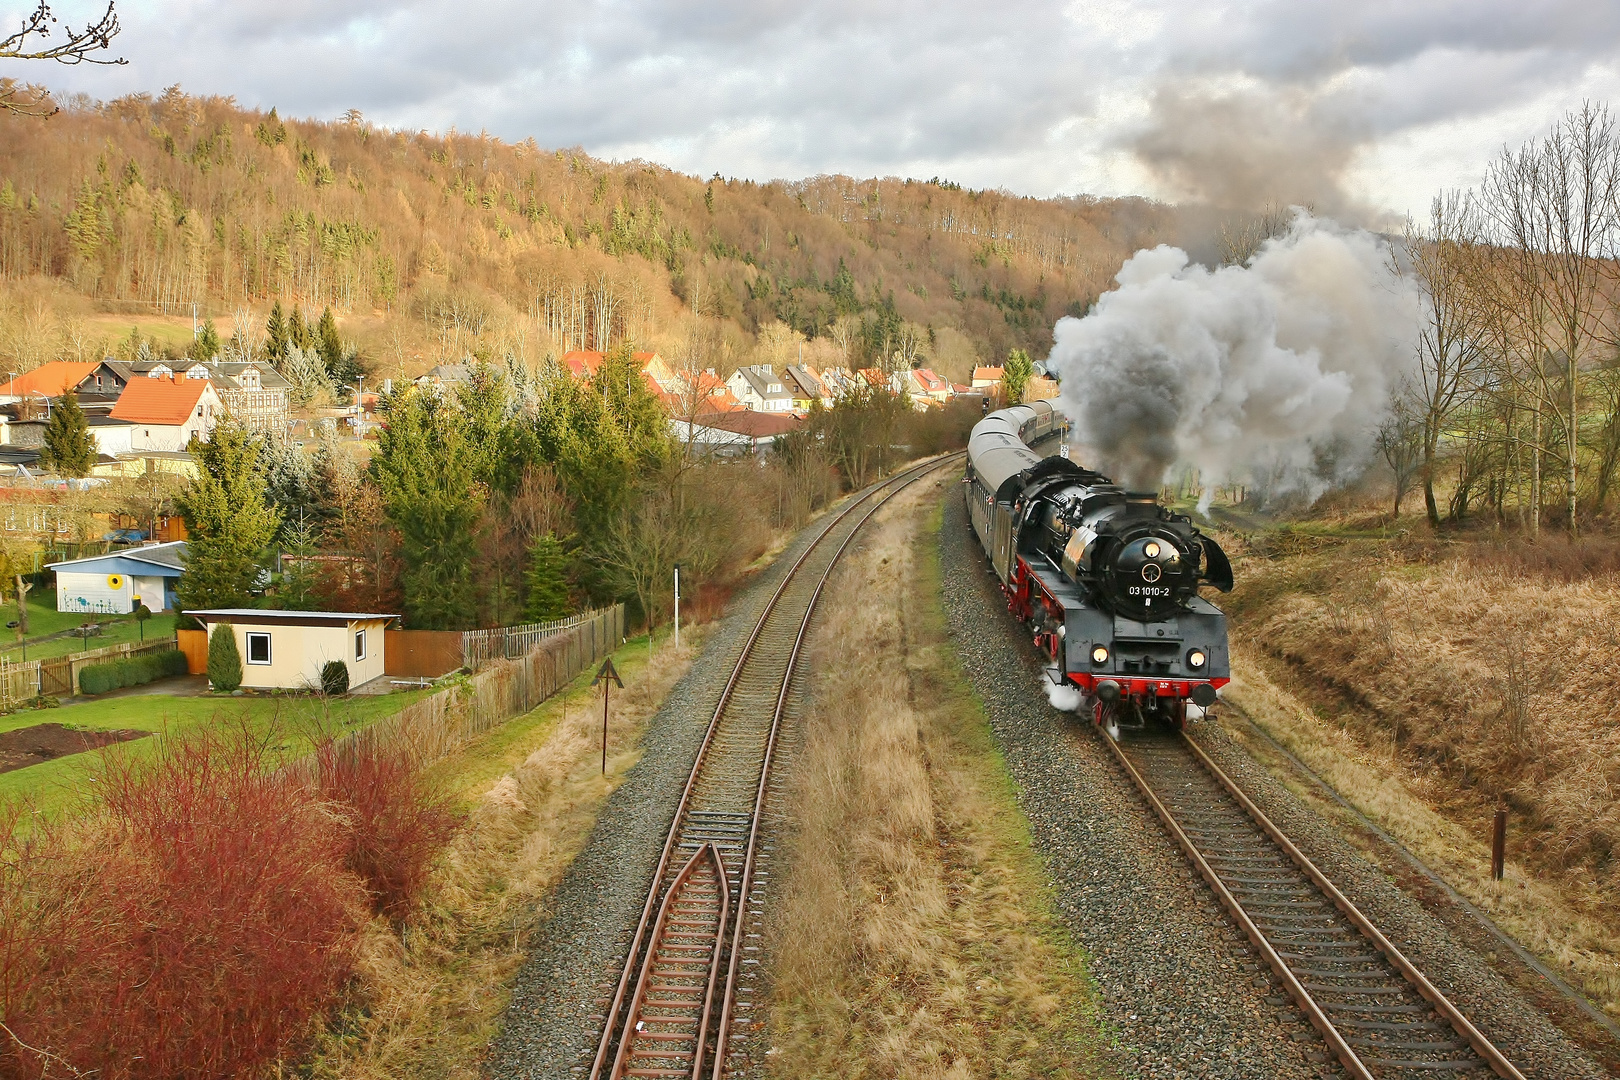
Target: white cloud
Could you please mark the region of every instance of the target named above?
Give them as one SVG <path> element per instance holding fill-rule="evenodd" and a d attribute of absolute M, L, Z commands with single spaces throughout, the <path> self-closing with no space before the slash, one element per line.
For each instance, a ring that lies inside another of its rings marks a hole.
<path fill-rule="evenodd" d="M 1301 122 L 1355 135 L 1343 175 L 1348 201 L 1404 211 L 1419 208 L 1434 188 L 1470 182 L 1501 142 L 1537 133 L 1580 96 L 1620 92 L 1620 8 L 1587 0 L 1526 4 L 1519 0 L 1340 0 L 1330 6 L 1283 0 L 1238 5 L 1120 0 L 904 0 L 898 3 L 766 0 L 459 0 L 233 0 L 123 0 L 125 68 L 2 70 L 103 97 L 175 84 L 295 115 L 334 117 L 355 106 L 377 122 L 407 128 L 482 130 L 621 158 L 647 157 L 690 172 L 769 177 L 844 171 L 860 174 L 940 175 L 1030 193 L 1140 191 L 1147 174 L 1128 148 L 1160 87 L 1252 87 L 1296 104 Z M 56 13 L 74 23 L 94 15 L 95 0 L 59 0 Z M 0 17 L 15 22 L 24 4 L 0 0 Z"/>

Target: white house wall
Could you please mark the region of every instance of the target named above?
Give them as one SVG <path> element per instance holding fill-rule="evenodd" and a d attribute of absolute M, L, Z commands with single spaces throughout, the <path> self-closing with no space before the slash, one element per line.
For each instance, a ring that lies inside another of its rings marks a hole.
<path fill-rule="evenodd" d="M 56 571 L 58 612 L 111 613 L 126 614 L 133 610 L 134 579 L 127 575 L 121 575 L 121 588 L 115 590 L 108 585 L 110 574 Z"/>

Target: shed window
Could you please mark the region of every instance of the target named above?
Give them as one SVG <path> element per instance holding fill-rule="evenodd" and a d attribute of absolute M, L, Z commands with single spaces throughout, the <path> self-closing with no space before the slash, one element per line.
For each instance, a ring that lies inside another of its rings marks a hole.
<path fill-rule="evenodd" d="M 354 639 L 354 658 L 357 662 L 366 659 L 366 631 L 362 629 L 355 632 Z"/>
<path fill-rule="evenodd" d="M 267 665 L 271 664 L 271 634 L 266 632 L 246 632 L 247 660 L 248 664 Z"/>

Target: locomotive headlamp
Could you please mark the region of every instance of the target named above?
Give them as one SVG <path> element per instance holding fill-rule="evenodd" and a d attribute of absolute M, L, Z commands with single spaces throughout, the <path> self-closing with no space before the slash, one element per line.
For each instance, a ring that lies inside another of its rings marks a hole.
<path fill-rule="evenodd" d="M 1207 655 L 1203 650 L 1195 648 L 1188 653 L 1187 660 L 1190 667 L 1196 669 L 1204 667 L 1207 661 Z"/>
<path fill-rule="evenodd" d="M 1155 541 L 1149 541 L 1144 547 L 1144 554 L 1149 558 L 1157 558 L 1161 552 L 1161 547 L 1159 543 Z"/>
<path fill-rule="evenodd" d="M 1101 665 L 1106 664 L 1109 658 L 1109 651 L 1107 647 L 1099 644 L 1094 646 L 1091 653 L 1092 661 L 1094 665 Z"/>

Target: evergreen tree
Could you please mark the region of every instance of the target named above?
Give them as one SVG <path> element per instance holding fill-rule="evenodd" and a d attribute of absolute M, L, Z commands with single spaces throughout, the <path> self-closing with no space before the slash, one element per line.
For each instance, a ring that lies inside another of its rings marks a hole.
<path fill-rule="evenodd" d="M 407 619 L 414 628 L 439 629 L 464 628 L 476 622 L 478 589 L 474 561 L 486 488 L 474 475 L 478 457 L 466 436 L 466 419 L 455 401 L 408 386 L 387 399 L 388 425 L 381 430 L 371 469 L 392 522 L 399 531 L 405 570 L 402 579 Z"/>
<path fill-rule="evenodd" d="M 1024 393 L 1033 374 L 1032 361 L 1025 350 L 1015 348 L 1010 351 L 1003 370 L 1002 386 L 1007 405 L 1016 405 L 1022 402 Z"/>
<path fill-rule="evenodd" d="M 273 304 L 266 326 L 266 354 L 272 363 L 278 364 L 284 358 L 288 340 L 288 328 L 279 298 Z"/>
<path fill-rule="evenodd" d="M 306 517 L 293 516 L 283 530 L 282 572 L 277 590 L 277 605 L 288 610 L 315 610 L 320 606 L 315 595 L 317 576 L 311 561 L 317 550 L 315 523 Z"/>
<path fill-rule="evenodd" d="M 228 624 L 217 624 L 209 637 L 207 673 L 211 686 L 215 691 L 226 692 L 234 691 L 240 687 L 243 675 L 242 659 L 236 643 L 232 626 Z"/>
<path fill-rule="evenodd" d="M 85 416 L 79 404 L 76 391 L 71 390 L 58 399 L 52 408 L 47 422 L 40 454 L 40 463 L 63 476 L 78 478 L 86 476 L 94 466 L 98 453 Z"/>
<path fill-rule="evenodd" d="M 287 324 L 286 343 L 304 349 L 309 349 L 313 346 L 312 336 L 299 306 L 293 305 Z"/>
<path fill-rule="evenodd" d="M 177 591 L 183 609 L 251 606 L 251 592 L 264 572 L 266 550 L 280 525 L 280 514 L 267 504 L 267 491 L 262 460 L 262 443 L 233 421 L 217 425 L 208 443 L 193 443 L 192 450 L 200 471 L 177 501 L 189 534 L 187 566 Z"/>
<path fill-rule="evenodd" d="M 208 363 L 220 354 L 222 347 L 221 342 L 213 321 L 210 319 L 205 322 L 186 353 L 195 362 Z"/>
<path fill-rule="evenodd" d="M 337 329 L 334 316 L 329 305 L 323 312 L 315 331 L 315 346 L 329 374 L 334 373 L 343 360 L 343 345 Z"/>
<path fill-rule="evenodd" d="M 567 575 L 567 559 L 563 546 L 553 535 L 539 537 L 529 549 L 529 565 L 524 574 L 527 595 L 524 616 L 528 621 L 540 622 L 563 618 L 571 612 Z"/>

